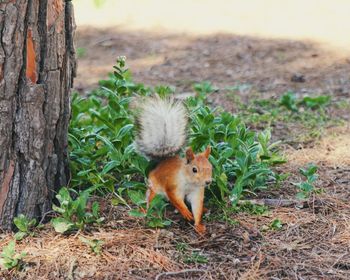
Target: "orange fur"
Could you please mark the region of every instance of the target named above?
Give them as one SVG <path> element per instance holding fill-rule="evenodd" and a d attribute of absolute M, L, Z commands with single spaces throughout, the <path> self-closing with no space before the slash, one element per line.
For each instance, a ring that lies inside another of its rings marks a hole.
<path fill-rule="evenodd" d="M 210 152 L 210 146 L 202 153 L 195 155 L 190 147 L 186 152 L 186 158 L 181 158 L 178 156 L 171 157 L 159 163 L 157 167 L 149 173 L 149 188 L 147 192 L 147 206 L 148 208 L 156 193 L 162 193 L 166 195 L 169 200 L 185 219 L 190 221 L 194 220 L 196 231 L 201 234 L 205 233 L 205 227 L 201 222 L 203 211 L 204 191 L 204 187 L 210 183 L 212 178 L 212 167 L 208 159 Z M 190 201 L 192 213 L 189 210 L 184 201 L 186 197 Z"/>

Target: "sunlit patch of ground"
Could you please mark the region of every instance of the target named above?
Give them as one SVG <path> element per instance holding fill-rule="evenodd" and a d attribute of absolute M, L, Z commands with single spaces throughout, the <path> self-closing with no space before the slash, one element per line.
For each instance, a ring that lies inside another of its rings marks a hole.
<path fill-rule="evenodd" d="M 208 35 L 223 33 L 253 36 L 263 38 L 277 38 L 299 40 L 312 40 L 321 42 L 335 48 L 347 51 L 350 44 L 350 19 L 349 15 L 350 7 L 350 2 L 346 0 L 282 0 L 251 0 L 247 1 L 237 0 L 206 0 L 194 1 L 182 0 L 174 1 L 152 0 L 74 0 L 77 26 L 88 25 L 98 27 L 107 27 L 116 26 L 125 30 L 134 30 L 159 31 L 163 33 L 182 33 Z M 101 4 L 96 6 L 94 2 L 98 2 Z"/>
<path fill-rule="evenodd" d="M 325 134 L 325 136 L 312 147 L 304 148 L 300 147 L 299 149 L 292 149 L 287 152 L 288 156 L 288 160 L 294 165 L 304 165 L 311 162 L 318 164 L 322 163 L 327 165 L 331 167 L 350 167 L 350 131 L 349 126 L 345 127 L 334 129 L 329 129 Z"/>

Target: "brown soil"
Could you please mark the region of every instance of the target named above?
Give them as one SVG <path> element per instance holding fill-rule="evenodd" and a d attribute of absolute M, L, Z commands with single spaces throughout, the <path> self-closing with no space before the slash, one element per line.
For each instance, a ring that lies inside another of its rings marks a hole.
<path fill-rule="evenodd" d="M 6 279 L 20 278 L 25 279 L 350 279 L 350 207 L 348 202 L 350 195 L 350 130 L 347 126 L 328 131 L 328 135 L 311 147 L 285 150 L 290 161 L 279 169 L 292 175 L 281 188 L 258 193 L 258 198 L 284 199 L 294 201 L 296 188 L 290 183 L 300 181 L 297 169 L 309 162 L 315 162 L 319 167 L 319 179 L 316 186 L 325 191 L 312 197 L 302 205 L 295 204 L 285 207 L 271 207 L 270 212 L 261 216 L 242 213 L 230 215 L 230 219 L 238 221 L 234 226 L 222 221 L 207 221 L 208 234 L 201 237 L 197 236 L 190 225 L 179 218 L 177 214 L 169 213 L 176 223 L 165 230 L 155 230 L 144 228 L 142 220 L 128 217 L 126 209 L 108 206 L 106 225 L 89 232 L 66 236 L 55 234 L 48 224 L 44 230 L 38 231 L 36 235 L 17 244 L 17 249 L 29 252 L 24 260 L 28 264 L 22 272 L 13 271 L 0 273 Z M 76 89 L 83 92 L 95 87 L 98 80 L 106 76 L 118 55 L 126 55 L 135 80 L 149 85 L 164 84 L 175 85 L 178 93 L 191 91 L 193 82 L 209 80 L 222 89 L 228 86 L 247 84 L 239 93 L 245 100 L 256 94 L 266 97 L 276 96 L 289 89 L 301 94 L 331 94 L 333 100 L 350 100 L 350 59 L 320 48 L 315 43 L 294 41 L 261 39 L 223 34 L 213 36 L 197 37 L 180 34 L 159 34 L 135 32 L 125 32 L 109 29 L 100 30 L 79 29 L 77 46 L 86 48 L 86 55 L 79 59 L 79 70 L 75 85 Z M 102 253 L 96 256 L 79 238 L 80 234 L 91 239 L 103 239 Z M 233 102 L 219 91 L 215 102 L 229 109 L 234 108 Z M 270 225 L 277 218 L 284 224 L 280 230 L 272 230 Z M 3 234 L 0 240 L 0 248 L 9 242 L 12 236 Z M 192 262 L 198 254 L 204 257 L 204 263 Z M 305 81 L 292 82 L 293 75 L 304 77 Z M 215 210 L 211 209 L 207 216 L 208 220 Z M 187 244 L 185 249 L 181 249 L 182 244 Z"/>
<path fill-rule="evenodd" d="M 99 79 L 105 77 L 106 73 L 111 71 L 118 55 L 125 55 L 135 80 L 149 85 L 170 84 L 177 87 L 179 92 L 191 89 L 193 83 L 207 80 L 222 88 L 237 85 L 246 84 L 248 89 L 242 93 L 247 95 L 253 91 L 263 94 L 272 93 L 279 94 L 289 89 L 302 93 L 318 94 L 323 93 L 329 93 L 344 96 L 349 96 L 350 88 L 349 74 L 350 70 L 350 56 L 340 55 L 322 48 L 315 43 L 309 42 L 268 39 L 259 39 L 252 37 L 223 34 L 208 36 L 191 36 L 183 34 L 163 34 L 144 32 L 124 32 L 117 29 L 102 29 L 80 28 L 77 37 L 77 47 L 85 48 L 86 54 L 78 60 L 79 64 L 78 76 L 75 81 L 77 90 L 95 87 Z M 302 75 L 305 82 L 292 82 L 293 75 Z"/>

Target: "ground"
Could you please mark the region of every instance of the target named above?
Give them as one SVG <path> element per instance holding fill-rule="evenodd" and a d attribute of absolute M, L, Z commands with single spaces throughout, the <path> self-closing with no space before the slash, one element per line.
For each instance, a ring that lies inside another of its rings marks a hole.
<path fill-rule="evenodd" d="M 266 198 L 278 202 L 262 215 L 254 215 L 250 213 L 229 213 L 220 219 L 211 217 L 216 209 L 212 206 L 205 218 L 208 232 L 205 236 L 197 236 L 191 225 L 185 222 L 169 208 L 169 214 L 175 221 L 174 225 L 166 229 L 149 229 L 144 226 L 143 220 L 129 217 L 125 209 L 107 204 L 104 210 L 107 222 L 102 228 L 93 228 L 88 232 L 65 236 L 56 234 L 49 225 L 35 235 L 19 243 L 16 249 L 28 252 L 26 270 L 19 272 L 13 271 L 0 273 L 5 279 L 18 278 L 33 279 L 350 279 L 350 207 L 348 202 L 350 194 L 350 140 L 349 113 L 347 109 L 329 111 L 332 117 L 340 117 L 344 120 L 343 124 L 325 129 L 318 138 L 311 142 L 282 146 L 289 162 L 277 168 L 292 174 L 279 188 L 258 193 L 257 199 L 268 204 Z M 199 36 L 180 34 L 166 34 L 136 31 L 131 32 L 115 29 L 105 29 L 79 28 L 77 35 L 79 72 L 74 88 L 84 94 L 97 86 L 97 81 L 106 76 L 118 55 L 126 55 L 135 80 L 149 85 L 168 84 L 175 86 L 177 93 L 192 92 L 192 83 L 206 80 L 211 81 L 219 90 L 213 95 L 212 102 L 234 112 L 236 108 L 234 101 L 225 93 L 225 88 L 236 86 L 240 90 L 234 91 L 245 103 L 252 98 L 277 98 L 289 89 L 300 95 L 330 94 L 333 102 L 350 100 L 350 58 L 307 41 L 268 39 L 222 34 Z M 317 164 L 319 168 L 319 179 L 316 186 L 324 191 L 312 196 L 309 201 L 300 204 L 295 198 L 296 188 L 290 183 L 300 180 L 298 169 L 310 162 Z M 101 255 L 96 255 L 80 240 L 81 236 L 103 241 Z M 297 128 L 280 133 L 275 138 L 298 133 Z M 0 247 L 6 244 L 12 236 L 3 234 L 0 240 Z M 274 221 L 279 223 L 274 228 Z"/>

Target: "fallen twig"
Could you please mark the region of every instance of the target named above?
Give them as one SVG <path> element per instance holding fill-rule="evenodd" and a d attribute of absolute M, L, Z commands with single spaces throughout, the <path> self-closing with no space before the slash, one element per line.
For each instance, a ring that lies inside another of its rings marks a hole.
<path fill-rule="evenodd" d="M 253 204 L 256 205 L 262 205 L 276 207 L 287 207 L 296 206 L 300 208 L 306 207 L 305 206 L 306 203 L 307 205 L 307 200 L 299 200 L 281 199 L 253 199 L 249 200 L 241 200 L 237 203 L 240 205 L 243 205 L 247 203 Z"/>
<path fill-rule="evenodd" d="M 39 225 L 41 225 L 45 219 L 48 214 L 55 213 L 55 211 L 54 210 L 50 210 L 46 212 L 45 212 L 42 217 L 38 224 Z"/>

